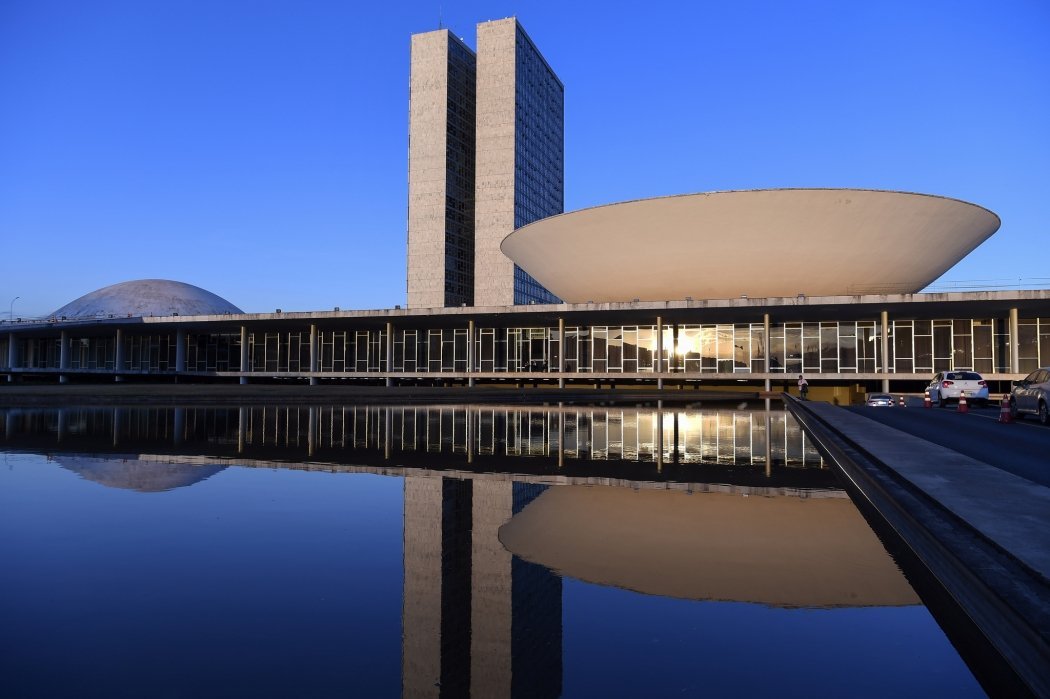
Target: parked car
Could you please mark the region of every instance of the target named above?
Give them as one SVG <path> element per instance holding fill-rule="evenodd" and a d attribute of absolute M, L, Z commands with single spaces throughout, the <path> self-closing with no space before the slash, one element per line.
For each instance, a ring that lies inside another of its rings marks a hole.
<path fill-rule="evenodd" d="M 882 393 L 873 393 L 868 395 L 866 402 L 866 405 L 870 407 L 894 407 L 895 405 L 893 395 Z"/>
<path fill-rule="evenodd" d="M 964 391 L 968 401 L 973 401 L 980 405 L 986 404 L 989 396 L 989 391 L 987 383 L 979 373 L 968 371 L 951 371 L 936 373 L 927 389 L 929 392 L 931 401 L 941 407 L 946 407 L 949 400 L 958 402 Z"/>
<path fill-rule="evenodd" d="M 1020 381 L 1014 381 L 1009 400 L 1011 414 L 1015 417 L 1022 417 L 1026 414 L 1035 414 L 1039 422 L 1044 425 L 1050 425 L 1050 380 L 1050 367 L 1036 370 Z"/>

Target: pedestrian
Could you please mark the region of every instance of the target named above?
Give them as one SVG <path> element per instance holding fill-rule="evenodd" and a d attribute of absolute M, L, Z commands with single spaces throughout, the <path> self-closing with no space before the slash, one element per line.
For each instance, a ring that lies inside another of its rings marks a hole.
<path fill-rule="evenodd" d="M 798 380 L 798 384 L 800 395 L 802 400 L 807 400 L 808 391 L 809 387 L 807 382 L 803 375 L 799 375 Z"/>

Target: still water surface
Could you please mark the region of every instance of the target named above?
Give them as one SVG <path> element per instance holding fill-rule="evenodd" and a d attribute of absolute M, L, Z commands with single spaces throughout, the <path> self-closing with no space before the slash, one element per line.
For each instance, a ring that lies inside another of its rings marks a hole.
<path fill-rule="evenodd" d="M 0 410 L 0 695 L 7 697 L 284 697 L 983 696 L 982 691 L 937 624 L 789 415 L 779 411 L 478 407 L 286 407 Z"/>

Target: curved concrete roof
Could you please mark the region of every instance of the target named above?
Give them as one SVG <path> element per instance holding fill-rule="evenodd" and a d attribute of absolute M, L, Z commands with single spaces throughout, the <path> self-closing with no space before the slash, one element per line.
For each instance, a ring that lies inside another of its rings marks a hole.
<path fill-rule="evenodd" d="M 686 599 L 747 602 L 771 606 L 816 608 L 913 605 L 920 603 L 914 591 L 850 500 L 843 498 L 748 497 L 735 494 L 642 490 L 615 487 L 552 486 L 499 529 L 499 541 L 516 556 L 581 580 L 645 593 Z"/>
<path fill-rule="evenodd" d="M 112 316 L 121 317 L 134 317 L 184 315 L 221 315 L 227 313 L 239 314 L 243 312 L 228 301 L 204 289 L 178 281 L 149 279 L 118 283 L 87 294 L 58 309 L 51 315 L 71 319 L 82 319 Z"/>
<path fill-rule="evenodd" d="M 554 216 L 520 228 L 502 240 L 502 252 L 565 302 L 648 301 L 750 297 L 775 297 L 919 292 L 1000 228 L 999 216 L 979 206 L 946 197 L 887 191 L 844 189 L 778 189 L 693 194 L 623 202 Z"/>

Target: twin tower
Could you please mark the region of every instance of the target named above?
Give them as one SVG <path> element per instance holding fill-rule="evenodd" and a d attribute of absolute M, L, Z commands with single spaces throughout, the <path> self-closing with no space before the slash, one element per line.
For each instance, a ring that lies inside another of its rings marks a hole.
<path fill-rule="evenodd" d="M 500 242 L 515 229 L 564 210 L 564 86 L 514 17 L 477 24 L 477 53 L 445 29 L 411 36 L 407 295 L 409 308 L 453 306 L 501 306 L 532 303 L 559 303 L 558 299 L 500 252 Z"/>

